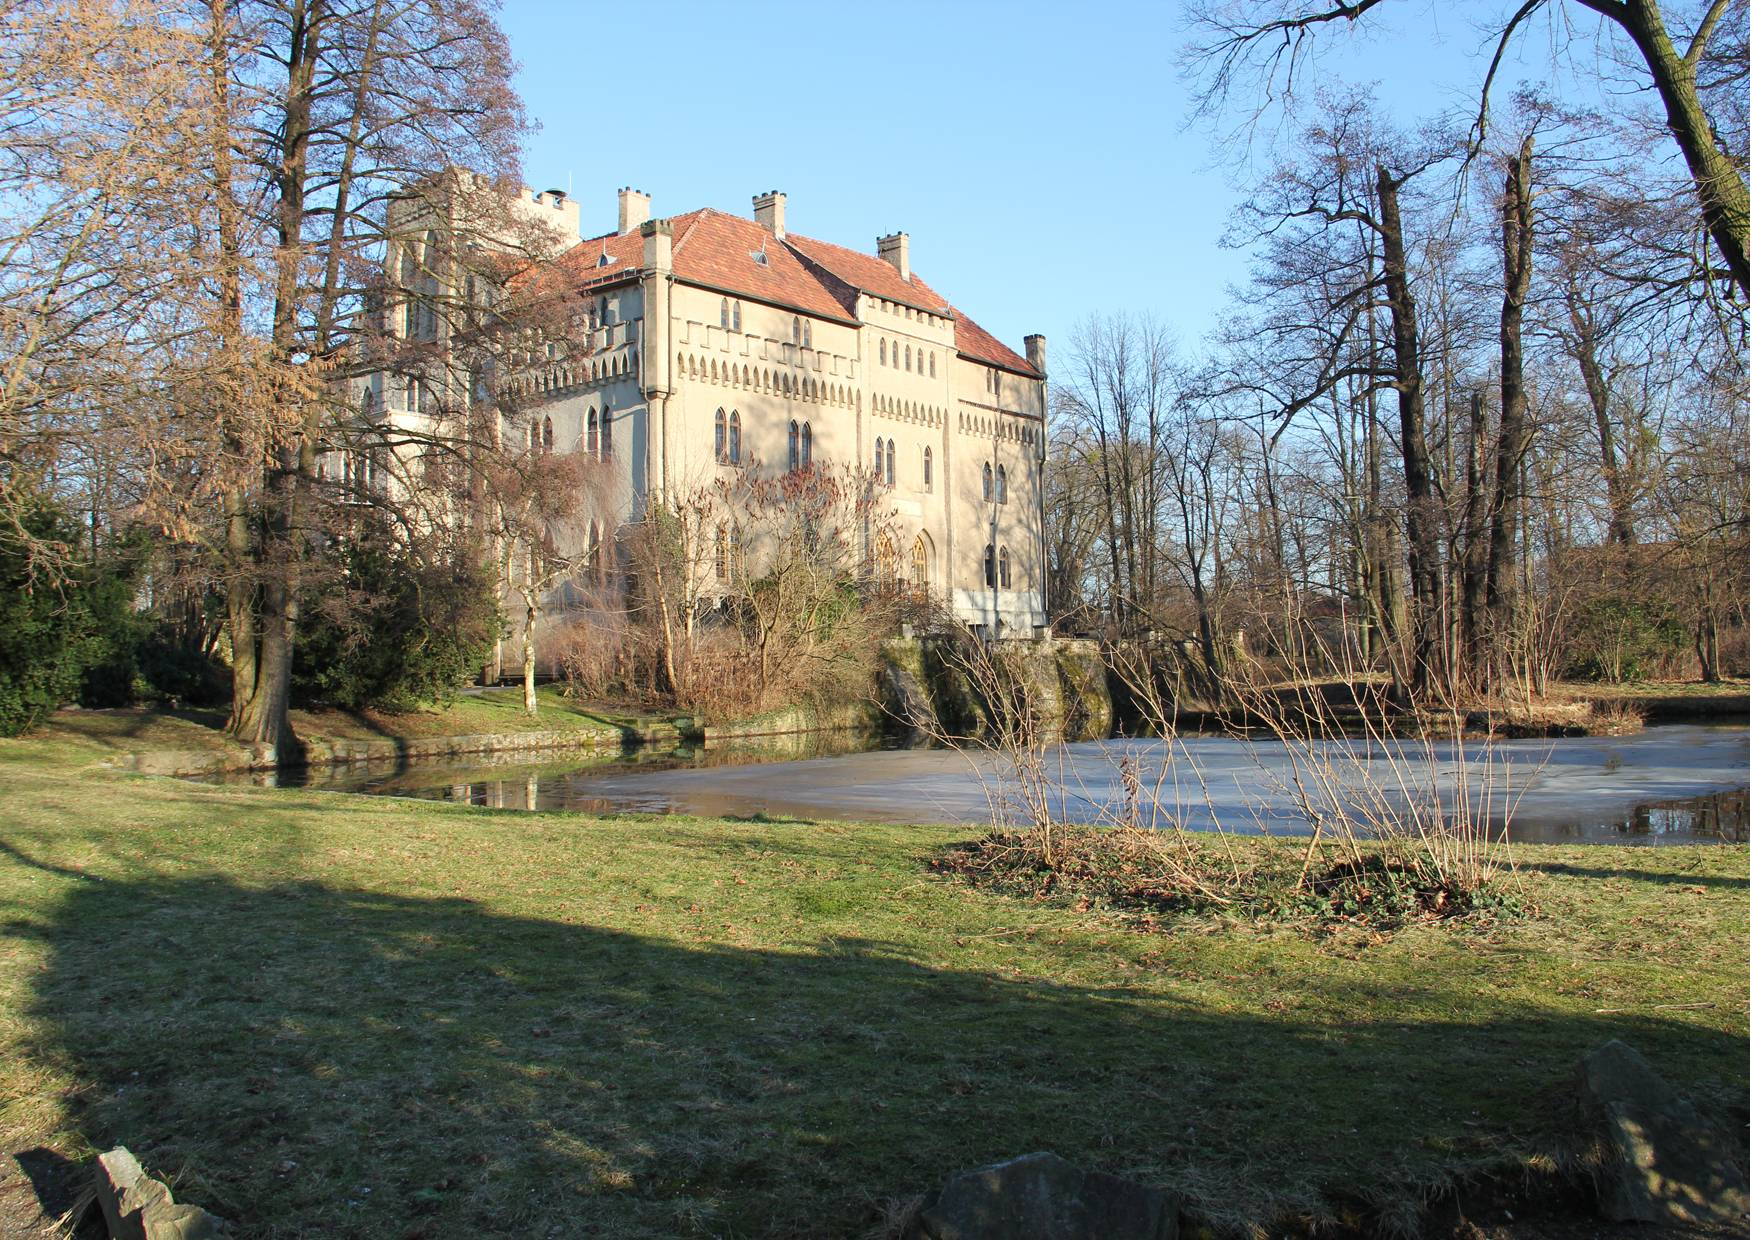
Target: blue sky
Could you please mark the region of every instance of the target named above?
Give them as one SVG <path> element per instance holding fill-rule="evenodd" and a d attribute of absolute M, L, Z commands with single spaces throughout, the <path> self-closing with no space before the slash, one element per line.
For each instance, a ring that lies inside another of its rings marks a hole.
<path fill-rule="evenodd" d="M 1228 285 L 1245 277 L 1247 256 L 1218 246 L 1240 192 L 1237 186 L 1269 152 L 1225 142 L 1207 122 L 1186 127 L 1189 95 L 1176 69 L 1184 34 L 1177 3 L 884 2 L 878 5 L 674 0 L 664 4 L 576 4 L 507 0 L 501 16 L 520 64 L 519 88 L 540 129 L 528 144 L 524 175 L 535 189 L 567 186 L 580 201 L 585 234 L 612 229 L 619 185 L 650 191 L 658 215 L 707 206 L 747 215 L 753 194 L 776 188 L 788 193 L 788 225 L 797 232 L 871 251 L 877 234 L 907 230 L 916 272 L 1011 346 L 1036 330 L 1064 349 L 1074 325 L 1091 312 L 1150 312 L 1169 323 L 1191 348 L 1218 318 Z M 1484 67 L 1478 23 L 1494 14 L 1496 5 L 1404 2 L 1383 21 L 1333 39 L 1320 69 L 1332 79 L 1371 83 L 1404 124 L 1468 102 Z M 1548 32 L 1533 32 L 1504 78 L 1548 77 Z"/>

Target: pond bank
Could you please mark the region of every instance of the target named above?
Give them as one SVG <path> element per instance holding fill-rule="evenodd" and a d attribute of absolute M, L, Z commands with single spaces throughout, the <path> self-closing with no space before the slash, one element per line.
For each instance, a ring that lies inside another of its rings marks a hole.
<path fill-rule="evenodd" d="M 194 710 L 61 710 L 33 734 L 39 738 L 93 743 L 110 752 L 116 767 L 149 775 L 196 776 L 281 770 L 316 771 L 367 766 L 402 766 L 464 758 L 537 761 L 566 753 L 617 755 L 802 733 L 854 731 L 878 737 L 882 719 L 872 703 L 836 708 L 792 707 L 725 724 L 702 724 L 691 717 L 583 711 L 551 688 L 542 690 L 538 715 L 522 714 L 520 690 L 494 690 L 467 695 L 446 708 L 402 714 L 324 710 L 294 711 L 293 720 L 301 749 L 295 761 L 283 761 L 270 746 L 242 744 L 225 735 L 223 712 Z"/>

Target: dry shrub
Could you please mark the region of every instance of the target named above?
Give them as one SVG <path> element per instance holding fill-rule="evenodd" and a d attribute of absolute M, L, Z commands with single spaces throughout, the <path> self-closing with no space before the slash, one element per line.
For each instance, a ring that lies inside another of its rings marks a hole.
<path fill-rule="evenodd" d="M 1230 674 L 1221 692 L 1250 726 L 1258 772 L 1248 820 L 1262 828 L 1286 804 L 1310 829 L 1305 837 L 1267 843 L 1235 837 L 1198 769 L 1197 754 L 1177 733 L 1174 701 L 1148 651 L 1114 652 L 1116 671 L 1140 707 L 1158 746 L 1144 753 L 1123 742 L 1105 747 L 1121 795 L 1095 808 L 1095 825 L 1068 824 L 1052 813 L 1080 790 L 1064 785 L 1071 769 L 1048 756 L 1043 731 L 1017 723 L 991 729 L 982 743 L 998 760 L 985 762 L 994 828 L 983 840 L 946 854 L 940 865 L 985 886 L 1035 896 L 1063 895 L 1155 916 L 1184 909 L 1276 913 L 1377 926 L 1519 907 L 1522 902 L 1502 814 L 1510 818 L 1513 801 L 1504 760 L 1487 740 L 1468 762 L 1451 763 L 1445 738 L 1462 733 L 1462 717 L 1451 709 L 1441 726 L 1407 738 L 1386 731 L 1392 717 L 1358 695 L 1335 704 L 1320 685 L 1272 686 Z M 970 675 L 1001 683 L 1003 658 L 1000 651 L 972 657 Z M 1207 833 L 1187 830 L 1190 809 L 1217 825 Z M 1412 706 L 1395 717 L 1421 725 L 1435 714 Z M 1027 701 L 1006 703 L 1025 714 Z"/>
<path fill-rule="evenodd" d="M 639 700 L 649 695 L 653 670 L 646 659 L 639 658 L 640 645 L 628 614 L 618 608 L 596 607 L 580 613 L 552 639 L 567 693 L 583 701 Z"/>

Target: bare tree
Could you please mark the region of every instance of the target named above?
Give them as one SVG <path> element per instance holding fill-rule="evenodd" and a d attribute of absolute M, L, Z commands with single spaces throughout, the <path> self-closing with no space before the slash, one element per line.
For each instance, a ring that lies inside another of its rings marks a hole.
<path fill-rule="evenodd" d="M 1626 58 L 1644 77 L 1662 103 L 1665 127 L 1681 151 L 1689 172 L 1696 211 L 1741 298 L 1750 301 L 1750 193 L 1737 149 L 1721 120 L 1739 116 L 1747 16 L 1742 7 L 1720 0 L 1685 6 L 1682 29 L 1670 27 L 1659 0 L 1519 0 L 1491 27 L 1495 51 L 1481 86 L 1474 141 L 1480 143 L 1488 116 L 1490 90 L 1510 42 L 1540 13 L 1572 6 L 1594 14 L 1629 44 Z M 1204 107 L 1220 107 L 1236 92 L 1255 89 L 1266 103 L 1292 96 L 1321 28 L 1353 26 L 1383 4 L 1383 0 L 1337 0 L 1327 3 L 1292 0 L 1246 1 L 1203 4 L 1193 10 L 1193 20 L 1203 37 L 1186 53 L 1191 67 L 1202 75 Z"/>
<path fill-rule="evenodd" d="M 217 356 L 230 380 L 218 394 L 220 435 L 213 488 L 222 498 L 234 689 L 231 730 L 241 738 L 277 746 L 294 744 L 287 712 L 300 594 L 323 539 L 327 496 L 317 465 L 334 435 L 348 436 L 379 457 L 406 455 L 408 427 L 446 403 L 459 405 L 444 346 L 472 312 L 465 274 L 486 250 L 474 244 L 476 231 L 514 237 L 516 224 L 492 182 L 513 177 L 522 113 L 509 84 L 509 51 L 489 12 L 474 3 L 337 5 L 330 0 L 213 1 L 190 13 L 203 33 L 209 186 L 203 241 L 223 273 L 216 290 Z M 374 401 L 361 417 L 357 377 L 369 373 L 395 376 L 373 388 Z M 433 177 L 453 164 L 468 164 L 485 178 Z M 503 276 L 500 265 L 482 263 L 482 275 Z M 382 280 L 384 256 L 398 280 Z M 383 416 L 399 408 L 413 419 Z"/>

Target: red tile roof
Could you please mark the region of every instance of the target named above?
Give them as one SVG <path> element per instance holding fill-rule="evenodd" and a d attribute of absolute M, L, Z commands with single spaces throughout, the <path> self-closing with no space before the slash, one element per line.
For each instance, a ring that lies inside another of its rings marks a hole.
<path fill-rule="evenodd" d="M 914 275 L 909 281 L 901 276 L 898 269 L 884 259 L 825 242 L 793 234 L 787 234 L 786 243 L 817 265 L 852 287 L 871 294 L 940 315 L 951 314 L 948 302 Z"/>
<path fill-rule="evenodd" d="M 962 313 L 955 311 L 955 348 L 961 355 L 1035 379 L 1044 377 L 1022 357 L 1006 346 Z"/>
<path fill-rule="evenodd" d="M 674 219 L 674 268 L 677 279 L 802 310 L 813 315 L 848 323 L 855 322 L 855 300 L 845 282 L 825 280 L 805 265 L 789 247 L 755 222 L 707 209 Z M 765 262 L 755 260 L 763 252 Z"/>
<path fill-rule="evenodd" d="M 853 324 L 858 291 L 953 319 L 956 348 L 961 355 L 1031 378 L 1043 377 L 1022 357 L 957 310 L 914 274 L 908 281 L 885 259 L 791 233 L 780 243 L 758 223 L 707 208 L 671 217 L 675 276 L 687 283 L 799 310 L 820 318 Z M 569 249 L 560 261 L 560 268 L 582 288 L 614 283 L 637 275 L 643 260 L 643 237 L 634 233 L 590 238 Z M 611 261 L 606 265 L 599 263 L 604 251 Z M 765 263 L 755 260 L 763 251 Z"/>

